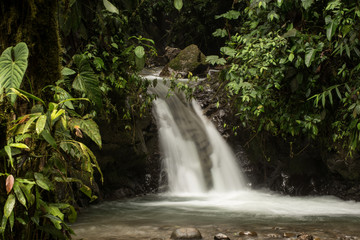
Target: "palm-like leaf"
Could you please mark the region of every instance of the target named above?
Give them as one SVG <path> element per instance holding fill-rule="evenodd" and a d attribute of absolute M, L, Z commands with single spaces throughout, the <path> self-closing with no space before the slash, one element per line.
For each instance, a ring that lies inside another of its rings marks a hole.
<path fill-rule="evenodd" d="M 14 47 L 10 47 L 5 50 L 0 57 L 0 93 L 3 93 L 5 89 L 5 93 L 9 93 L 11 88 L 19 88 L 21 84 L 26 70 L 28 65 L 28 60 L 29 51 L 27 46 L 25 43 L 21 42 Z M 12 103 L 14 103 L 16 99 L 16 95 L 12 94 L 10 98 Z"/>

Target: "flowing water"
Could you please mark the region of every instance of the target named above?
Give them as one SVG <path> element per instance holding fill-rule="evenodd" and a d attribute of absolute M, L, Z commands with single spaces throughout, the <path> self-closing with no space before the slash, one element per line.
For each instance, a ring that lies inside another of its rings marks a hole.
<path fill-rule="evenodd" d="M 322 239 L 360 239 L 360 203 L 349 201 L 343 201 L 334 197 L 292 197 L 280 195 L 269 191 L 255 191 L 248 188 L 246 180 L 243 176 L 232 151 L 211 123 L 202 115 L 200 107 L 195 102 L 189 103 L 179 93 L 167 98 L 168 90 L 163 84 L 159 83 L 152 91 L 158 94 L 159 98 L 155 101 L 154 114 L 157 120 L 161 149 L 163 156 L 163 167 L 167 174 L 168 189 L 166 193 L 145 196 L 126 200 L 110 201 L 85 209 L 80 216 L 78 222 L 72 226 L 76 233 L 78 239 L 150 239 L 154 238 L 169 239 L 172 231 L 179 227 L 197 227 L 202 233 L 204 239 L 213 239 L 214 235 L 220 232 L 226 234 L 232 239 L 241 239 L 237 234 L 241 231 L 256 231 L 259 239 L 271 239 L 269 233 L 273 237 L 289 233 L 295 234 L 306 233 Z"/>

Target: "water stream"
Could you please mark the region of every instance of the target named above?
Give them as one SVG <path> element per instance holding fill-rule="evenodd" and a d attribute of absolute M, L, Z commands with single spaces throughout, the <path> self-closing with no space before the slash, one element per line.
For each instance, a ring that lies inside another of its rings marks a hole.
<path fill-rule="evenodd" d="M 96 205 L 84 210 L 80 216 L 78 222 L 72 226 L 80 239 L 150 239 L 154 238 L 169 239 L 172 231 L 181 226 L 186 227 L 193 226 L 198 228 L 202 233 L 204 239 L 213 239 L 214 235 L 220 232 L 227 234 L 231 239 L 240 239 L 236 234 L 241 231 L 256 231 L 260 239 L 271 239 L 269 234 L 281 236 L 285 233 L 307 233 L 322 239 L 339 239 L 346 236 L 350 239 L 360 239 L 360 203 L 349 201 L 343 201 L 332 196 L 320 197 L 292 197 L 280 195 L 269 191 L 255 191 L 248 188 L 246 180 L 243 176 L 232 151 L 209 120 L 205 118 L 196 102 L 189 103 L 181 95 L 175 94 L 170 97 L 166 97 L 168 92 L 165 86 L 160 82 L 154 91 L 160 96 L 155 102 L 154 113 L 156 117 L 159 131 L 159 136 L 163 158 L 163 167 L 167 174 L 168 189 L 166 193 L 145 196 L 127 200 L 111 201 Z"/>

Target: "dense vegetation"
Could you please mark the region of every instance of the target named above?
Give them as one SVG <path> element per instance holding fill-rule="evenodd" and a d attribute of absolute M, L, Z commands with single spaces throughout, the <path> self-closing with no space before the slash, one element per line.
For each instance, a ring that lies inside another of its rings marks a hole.
<path fill-rule="evenodd" d="M 223 101 L 230 102 L 235 111 L 240 127 L 250 129 L 255 134 L 265 133 L 285 138 L 291 144 L 298 141 L 315 142 L 327 150 L 340 153 L 345 157 L 351 157 L 358 153 L 360 141 L 360 84 L 360 2 L 353 0 L 340 1 L 304 0 L 260 0 L 238 1 L 196 0 L 192 1 L 172 0 L 124 0 L 102 1 L 90 0 L 40 1 L 28 0 L 19 4 L 12 1 L 0 3 L 0 31 L 6 33 L 0 36 L 0 154 L 2 163 L 0 167 L 0 216 L 1 222 L 0 231 L 3 239 L 69 239 L 73 233 L 66 223 L 75 221 L 80 199 L 86 196 L 91 201 L 97 199 L 93 192 L 102 179 L 102 174 L 95 156 L 89 146 L 102 148 L 101 134 L 96 122 L 117 118 L 128 132 L 125 138 L 133 138 L 136 121 L 146 113 L 154 97 L 146 93 L 150 83 L 141 79 L 137 73 L 167 45 L 183 47 L 195 42 L 206 54 L 222 54 L 208 56 L 207 61 L 211 64 L 222 66 L 222 80 L 225 84 L 228 95 Z"/>

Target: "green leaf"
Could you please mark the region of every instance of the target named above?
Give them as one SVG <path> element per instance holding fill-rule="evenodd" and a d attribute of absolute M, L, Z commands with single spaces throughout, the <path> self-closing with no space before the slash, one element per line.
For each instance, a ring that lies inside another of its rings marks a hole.
<path fill-rule="evenodd" d="M 4 216 L 7 218 L 9 218 L 14 208 L 15 204 L 16 201 L 15 196 L 12 192 L 8 197 L 4 207 Z"/>
<path fill-rule="evenodd" d="M 314 2 L 314 0 L 301 0 L 303 8 L 306 10 L 311 7 L 311 6 Z"/>
<path fill-rule="evenodd" d="M 10 161 L 11 167 L 15 169 L 14 167 L 12 155 L 11 147 L 7 145 L 7 146 L 4 147 L 4 149 L 8 156 Z"/>
<path fill-rule="evenodd" d="M 41 102 L 44 106 L 45 104 L 45 102 L 41 99 L 35 96 L 34 95 L 27 92 L 18 88 L 12 88 L 11 90 L 17 95 L 23 98 L 24 98 L 24 95 L 28 101 L 27 97 L 28 98 L 32 98 L 31 99 Z"/>
<path fill-rule="evenodd" d="M 14 47 L 10 47 L 5 50 L 0 57 L 0 95 L 5 89 L 5 93 L 9 93 L 10 88 L 19 88 L 21 84 L 28 65 L 28 60 L 29 51 L 27 46 L 24 42 L 20 42 Z M 16 99 L 16 95 L 11 95 L 10 98 L 13 105 Z"/>
<path fill-rule="evenodd" d="M 229 20 L 234 19 L 238 19 L 240 15 L 240 12 L 239 11 L 231 10 L 223 14 L 215 16 L 215 19 L 224 18 L 228 19 Z"/>
<path fill-rule="evenodd" d="M 22 191 L 18 182 L 16 181 L 15 181 L 14 185 L 14 189 L 13 187 L 16 197 L 21 204 L 26 208 L 27 208 L 26 203 L 26 199 Z"/>
<path fill-rule="evenodd" d="M 183 1 L 181 0 L 174 0 L 174 7 L 178 10 L 180 11 L 182 9 L 183 5 Z"/>
<path fill-rule="evenodd" d="M 236 53 L 236 50 L 232 48 L 228 47 L 221 47 L 220 51 L 227 55 L 228 55 L 232 57 L 234 57 Z"/>
<path fill-rule="evenodd" d="M 107 0 L 103 0 L 104 8 L 105 6 L 106 10 L 112 13 L 114 13 L 119 14 L 119 12 L 118 8 L 117 8 L 111 3 Z"/>
<path fill-rule="evenodd" d="M 52 184 L 49 179 L 42 174 L 37 172 L 35 173 L 34 174 L 35 180 L 37 185 L 42 188 L 48 191 L 52 189 L 53 188 Z"/>
<path fill-rule="evenodd" d="M 56 142 L 52 135 L 50 134 L 49 130 L 45 130 L 41 132 L 41 136 L 54 148 L 58 147 L 57 146 Z"/>
<path fill-rule="evenodd" d="M 74 118 L 69 121 L 69 123 L 70 127 L 74 129 L 75 126 L 77 126 L 89 137 L 101 148 L 102 147 L 102 143 L 101 136 L 98 125 L 97 126 L 96 122 L 91 119 L 83 120 L 85 119 L 78 119 Z"/>
<path fill-rule="evenodd" d="M 290 53 L 288 57 L 289 61 L 292 62 L 294 58 L 295 57 L 293 53 Z"/>
<path fill-rule="evenodd" d="M 136 57 L 140 58 L 140 59 L 144 57 L 145 53 L 144 47 L 142 46 L 137 46 L 134 50 Z"/>
<path fill-rule="evenodd" d="M 71 99 L 73 98 L 67 91 L 60 87 L 57 86 L 52 89 L 55 91 L 55 97 L 56 101 L 62 102 L 67 108 L 74 110 L 74 107 L 71 101 L 67 101 L 63 102 L 65 100 Z"/>
<path fill-rule="evenodd" d="M 331 41 L 331 39 L 334 35 L 338 26 L 338 22 L 335 20 L 334 20 L 330 18 L 332 17 L 328 16 L 327 15 L 326 20 L 328 23 L 325 28 L 326 28 L 326 35 L 328 40 Z"/>
<path fill-rule="evenodd" d="M 22 132 L 22 134 L 23 134 L 27 133 L 29 129 L 32 125 L 35 120 L 39 118 L 39 116 L 33 116 L 35 117 L 31 117 L 26 123 Z"/>
<path fill-rule="evenodd" d="M 226 37 L 228 35 L 228 31 L 227 33 L 226 29 L 222 29 L 218 28 L 220 29 L 216 29 L 216 31 L 211 34 L 215 37 Z"/>
<path fill-rule="evenodd" d="M 305 65 L 308 67 L 310 67 L 313 60 L 314 60 L 316 51 L 315 49 L 311 48 L 312 49 L 307 49 L 305 55 Z"/>
<path fill-rule="evenodd" d="M 70 213 L 66 216 L 68 216 L 68 220 L 70 223 L 74 223 L 76 221 L 77 217 L 77 213 L 74 207 L 72 206 L 70 206 Z"/>
<path fill-rule="evenodd" d="M 77 73 L 73 70 L 69 68 L 65 67 L 64 67 L 61 72 L 62 75 L 64 76 L 68 76 L 76 74 Z"/>
<path fill-rule="evenodd" d="M 226 61 L 224 58 L 220 58 L 216 55 L 211 55 L 206 57 L 206 62 L 207 62 L 213 65 L 217 64 L 219 65 L 223 65 L 227 62 Z"/>
<path fill-rule="evenodd" d="M 47 116 L 45 115 L 41 115 L 38 119 L 36 123 L 36 131 L 39 136 L 43 131 L 45 127 L 47 120 Z"/>
<path fill-rule="evenodd" d="M 23 149 L 29 149 L 29 148 L 26 144 L 20 143 L 12 143 L 8 145 L 11 147 Z"/>
<path fill-rule="evenodd" d="M 86 97 L 90 99 L 97 107 L 101 107 L 102 105 L 102 95 L 98 79 L 96 75 L 92 69 L 88 61 L 85 56 L 79 55 L 75 55 L 74 57 L 74 61 L 75 63 L 78 67 L 78 72 L 72 85 L 75 90 L 85 93 Z"/>

